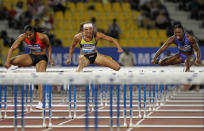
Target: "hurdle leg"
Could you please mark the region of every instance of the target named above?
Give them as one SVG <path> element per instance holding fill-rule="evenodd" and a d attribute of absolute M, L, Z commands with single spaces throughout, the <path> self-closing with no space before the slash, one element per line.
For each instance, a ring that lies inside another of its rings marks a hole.
<path fill-rule="evenodd" d="M 68 85 L 69 95 L 69 118 L 72 118 L 71 109 L 71 85 Z"/>
<path fill-rule="evenodd" d="M 120 129 L 120 85 L 117 85 L 117 131 L 121 130 Z"/>
<path fill-rule="evenodd" d="M 98 129 L 98 87 L 100 86 L 96 85 L 95 87 L 94 96 L 94 108 L 95 114 L 94 112 L 95 118 L 94 124 L 95 126 L 95 130 L 97 131 Z"/>
<path fill-rule="evenodd" d="M 85 115 L 86 113 L 85 123 L 85 127 L 86 131 L 88 131 L 89 127 L 89 117 L 88 119 L 89 115 L 88 113 L 89 111 L 89 85 L 86 86 L 86 90 L 85 93 L 86 91 L 85 97 L 86 95 L 86 110 Z"/>
<path fill-rule="evenodd" d="M 43 120 L 42 127 L 46 127 L 46 121 L 45 123 L 46 119 L 46 115 L 45 104 L 45 98 L 46 100 L 45 96 L 46 98 L 45 92 L 46 94 L 46 87 L 47 86 L 43 85 L 43 113 L 42 111 Z"/>
<path fill-rule="evenodd" d="M 112 95 L 113 85 L 110 85 L 110 126 L 111 130 L 110 128 L 111 131 L 113 130 L 113 113 L 112 109 L 113 99 Z"/>
<path fill-rule="evenodd" d="M 34 87 L 33 83 L 31 86 L 30 84 L 30 111 L 32 111 L 32 88 Z"/>
<path fill-rule="evenodd" d="M 88 93 L 87 95 L 88 99 L 87 97 L 88 107 L 88 111 L 90 111 L 89 107 L 90 105 L 89 106 L 89 101 L 90 97 L 89 99 L 90 95 L 90 83 L 87 89 L 88 90 L 87 94 Z"/>
<path fill-rule="evenodd" d="M 152 85 L 150 83 L 149 85 L 149 111 L 151 111 L 151 89 Z"/>
<path fill-rule="evenodd" d="M 89 97 L 91 95 L 91 92 L 92 92 L 91 88 L 93 88 L 91 87 L 91 82 L 89 82 Z M 89 109 L 89 111 L 91 110 Z M 88 105 L 91 106 L 91 105 Z M 91 99 L 89 98 L 89 99 Z M 89 104 L 91 104 L 89 103 Z"/>
<path fill-rule="evenodd" d="M 22 97 L 21 102 L 21 107 L 22 105 L 21 110 L 21 131 L 24 131 L 24 85 L 22 85 L 21 88 L 21 96 L 22 94 L 21 99 Z"/>
<path fill-rule="evenodd" d="M 26 104 L 25 107 L 26 105 L 25 109 L 27 113 L 28 111 L 28 88 L 29 88 L 27 84 L 25 88 L 26 88 L 26 94 L 25 92 L 26 98 Z"/>
<path fill-rule="evenodd" d="M 144 98 L 143 109 L 144 111 L 143 118 L 146 118 L 146 84 L 144 84 Z"/>
<path fill-rule="evenodd" d="M 159 99 L 159 90 L 158 92 L 159 88 L 158 90 L 159 86 L 157 83 L 156 88 L 156 106 L 159 106 L 158 97 Z"/>
<path fill-rule="evenodd" d="M 134 85 L 133 88 L 133 96 L 135 100 L 137 96 L 137 85 Z M 136 114 L 138 112 L 136 111 L 135 111 Z M 134 113 L 134 111 L 132 112 Z"/>
<path fill-rule="evenodd" d="M 127 127 L 126 114 L 126 86 L 128 85 L 124 84 L 123 88 L 124 96 L 124 110 L 123 114 L 124 118 L 124 127 Z"/>
<path fill-rule="evenodd" d="M 130 113 L 129 111 L 130 115 L 130 122 L 129 126 L 131 127 L 133 125 L 132 120 L 133 115 L 132 108 L 132 91 L 133 85 L 132 84 L 129 86 L 130 90 Z"/>
<path fill-rule="evenodd" d="M 138 100 L 139 112 L 138 117 L 141 118 L 142 118 L 141 113 L 141 84 L 139 84 L 138 89 Z"/>
<path fill-rule="evenodd" d="M 52 127 L 52 121 L 51 123 L 52 119 L 52 108 L 51 110 L 52 106 L 52 85 L 47 86 L 49 87 L 49 125 L 47 126 Z"/>
<path fill-rule="evenodd" d="M 105 106 L 109 105 L 107 104 L 108 100 L 107 101 L 108 97 L 107 92 L 108 88 L 107 90 L 108 86 L 109 85 L 105 84 Z"/>
<path fill-rule="evenodd" d="M 95 85 L 93 84 L 91 84 L 92 94 L 92 111 L 94 111 L 94 91 Z"/>
<path fill-rule="evenodd" d="M 76 104 L 76 85 L 74 85 L 74 118 L 76 118 L 76 107 L 77 109 Z"/>
<path fill-rule="evenodd" d="M 14 87 L 14 130 L 17 131 L 17 88 L 18 88 L 16 84 Z"/>
<path fill-rule="evenodd" d="M 153 111 L 157 110 L 156 109 L 156 108 L 155 105 L 156 107 L 155 99 L 155 95 L 156 89 L 155 88 L 155 84 L 153 84 Z"/>
<path fill-rule="evenodd" d="M 4 85 L 4 119 L 7 118 L 7 85 Z"/>
<path fill-rule="evenodd" d="M 2 86 L 0 84 L 0 121 L 2 118 L 2 112 L 1 114 L 2 110 L 2 101 L 1 98 L 2 100 L 2 95 L 1 90 L 2 92 Z"/>
<path fill-rule="evenodd" d="M 101 97 L 100 95 L 101 99 L 101 106 L 103 106 L 103 84 L 101 84 Z"/>
<path fill-rule="evenodd" d="M 162 85 L 164 84 L 160 85 L 160 105 L 163 105 L 163 89 L 164 85 Z"/>

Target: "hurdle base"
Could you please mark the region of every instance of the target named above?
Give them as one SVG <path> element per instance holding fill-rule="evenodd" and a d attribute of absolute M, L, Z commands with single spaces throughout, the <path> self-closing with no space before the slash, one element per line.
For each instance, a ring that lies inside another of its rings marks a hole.
<path fill-rule="evenodd" d="M 146 113 L 144 113 L 143 118 L 144 118 L 148 117 L 146 115 Z"/>
<path fill-rule="evenodd" d="M 7 118 L 7 114 L 5 114 L 4 117 L 5 120 Z"/>
<path fill-rule="evenodd" d="M 139 113 L 138 118 L 142 118 L 141 113 Z"/>
<path fill-rule="evenodd" d="M 44 128 L 48 127 L 47 126 L 46 123 L 43 123 L 42 126 Z"/>
<path fill-rule="evenodd" d="M 49 123 L 48 127 L 51 128 L 52 127 L 52 123 Z"/>

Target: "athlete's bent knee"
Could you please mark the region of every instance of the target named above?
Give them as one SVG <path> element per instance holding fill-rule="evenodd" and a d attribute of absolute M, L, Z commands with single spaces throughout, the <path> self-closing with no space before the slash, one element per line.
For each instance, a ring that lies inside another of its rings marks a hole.
<path fill-rule="evenodd" d="M 84 57 L 83 56 L 79 56 L 79 64 L 82 65 L 84 64 Z"/>
<path fill-rule="evenodd" d="M 119 71 L 120 70 L 120 66 L 116 66 L 118 67 L 114 68 L 115 71 Z"/>
<path fill-rule="evenodd" d="M 10 59 L 10 63 L 11 65 L 15 65 L 14 61 L 15 59 L 15 57 Z"/>
<path fill-rule="evenodd" d="M 171 65 L 171 63 L 168 63 L 170 62 L 166 59 L 162 60 L 159 60 L 158 65 L 163 66 Z"/>
<path fill-rule="evenodd" d="M 163 66 L 165 65 L 165 62 L 162 60 L 161 59 L 158 63 L 158 65 Z"/>

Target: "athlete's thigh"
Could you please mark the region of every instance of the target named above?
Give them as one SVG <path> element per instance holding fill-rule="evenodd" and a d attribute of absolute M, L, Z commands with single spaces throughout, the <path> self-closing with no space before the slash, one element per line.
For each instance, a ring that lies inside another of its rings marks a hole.
<path fill-rule="evenodd" d="M 162 60 L 163 63 L 169 65 L 173 65 L 182 63 L 182 60 L 179 54 L 175 54 L 177 55 L 174 55 L 164 59 L 165 60 Z"/>
<path fill-rule="evenodd" d="M 44 60 L 39 61 L 36 65 L 36 72 L 46 72 L 47 64 L 48 63 Z"/>
<path fill-rule="evenodd" d="M 187 56 L 187 57 L 184 62 L 186 66 L 187 65 L 191 65 L 190 66 L 194 64 L 195 60 L 195 57 L 193 56 Z"/>
<path fill-rule="evenodd" d="M 89 65 L 90 63 L 91 62 L 87 59 L 89 58 L 87 58 L 83 55 L 80 55 L 79 58 L 79 65 L 85 67 Z"/>
<path fill-rule="evenodd" d="M 113 69 L 114 67 L 114 69 L 119 67 L 119 65 L 116 61 L 111 58 L 106 57 L 103 55 L 99 54 L 98 53 L 95 61 L 94 64 L 98 65 L 103 66 L 109 67 Z"/>
<path fill-rule="evenodd" d="M 11 57 L 11 61 L 10 61 L 12 65 L 21 66 L 21 67 L 32 66 L 32 60 L 29 54 L 22 54 L 24 55 L 19 55 L 12 58 Z"/>

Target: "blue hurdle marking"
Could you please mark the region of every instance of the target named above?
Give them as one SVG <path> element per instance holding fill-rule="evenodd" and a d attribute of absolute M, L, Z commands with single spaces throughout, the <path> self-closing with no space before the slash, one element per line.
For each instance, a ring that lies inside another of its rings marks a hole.
<path fill-rule="evenodd" d="M 30 111 L 32 111 L 32 89 L 34 85 L 30 85 Z"/>
<path fill-rule="evenodd" d="M 156 86 L 156 106 L 160 105 L 158 103 L 159 92 L 158 85 L 158 84 Z"/>
<path fill-rule="evenodd" d="M 95 85 L 93 84 L 91 84 L 92 96 L 92 111 L 94 111 L 94 91 Z"/>
<path fill-rule="evenodd" d="M 145 83 L 143 89 L 144 87 L 144 101 L 143 108 L 144 106 L 143 110 L 144 110 L 143 118 L 146 118 L 146 89 L 147 85 Z"/>
<path fill-rule="evenodd" d="M 117 127 L 120 128 L 120 85 L 117 85 Z"/>
<path fill-rule="evenodd" d="M 110 85 L 110 126 L 112 129 L 113 125 L 113 113 L 112 108 L 113 100 L 112 95 L 113 85 Z"/>
<path fill-rule="evenodd" d="M 26 98 L 26 109 L 25 109 L 28 113 L 28 88 L 29 88 L 27 84 L 26 86 L 26 94 L 25 92 Z"/>
<path fill-rule="evenodd" d="M 46 121 L 45 123 L 46 119 L 46 114 L 45 105 L 45 101 L 46 97 L 45 99 L 46 95 L 45 96 L 46 92 L 46 86 L 48 85 L 43 85 L 43 114 L 42 112 L 43 117 L 43 121 L 42 126 L 45 127 L 46 127 Z"/>
<path fill-rule="evenodd" d="M 151 89 L 152 85 L 150 83 L 149 85 L 149 111 L 151 111 Z"/>
<path fill-rule="evenodd" d="M 133 125 L 132 120 L 133 115 L 132 108 L 132 95 L 133 85 L 131 85 L 133 84 L 129 85 L 130 91 L 130 113 L 129 111 L 130 115 L 129 113 L 130 117 L 130 124 L 128 125 L 132 126 Z"/>
<path fill-rule="evenodd" d="M 103 106 L 103 84 L 101 84 L 101 106 Z"/>
<path fill-rule="evenodd" d="M 87 85 L 86 88 L 86 94 L 85 92 L 86 100 L 86 110 L 85 115 L 86 113 L 85 123 L 85 127 L 86 131 L 88 131 L 89 127 L 89 118 L 88 120 L 89 114 L 88 115 L 89 111 L 89 85 Z"/>
<path fill-rule="evenodd" d="M 22 105 L 21 110 L 21 131 L 24 131 L 24 86 L 26 85 L 22 85 L 21 88 L 21 99 L 22 97 L 21 102 L 21 107 Z"/>
<path fill-rule="evenodd" d="M 76 85 L 74 85 L 74 118 L 76 118 Z"/>
<path fill-rule="evenodd" d="M 2 112 L 1 114 L 2 110 L 2 101 L 1 98 L 2 100 L 2 96 L 1 89 L 2 91 L 2 86 L 0 84 L 0 121 L 2 118 Z"/>
<path fill-rule="evenodd" d="M 124 115 L 123 113 L 124 117 L 124 126 L 126 127 L 127 126 L 126 115 L 126 89 L 127 85 L 125 83 L 123 87 L 124 97 L 124 113 L 123 111 Z"/>
<path fill-rule="evenodd" d="M 157 109 L 155 107 L 155 98 L 156 100 L 155 95 L 156 91 L 155 84 L 153 84 L 153 110 Z"/>
<path fill-rule="evenodd" d="M 98 91 L 99 85 L 95 85 L 94 98 L 94 111 L 95 119 L 94 123 L 95 129 L 97 131 L 98 129 L 98 98 L 97 100 L 98 96 Z"/>
<path fill-rule="evenodd" d="M 18 89 L 17 85 L 14 85 L 14 127 L 15 129 L 13 130 L 17 131 L 17 87 Z"/>
<path fill-rule="evenodd" d="M 7 85 L 4 85 L 4 119 L 7 118 Z"/>
<path fill-rule="evenodd" d="M 47 86 L 49 87 L 49 125 L 47 126 L 51 127 L 52 125 L 51 118 L 52 120 L 52 108 L 51 110 L 52 106 L 52 85 Z"/>
<path fill-rule="evenodd" d="M 108 97 L 107 92 L 108 88 L 107 90 L 108 86 L 109 85 L 105 84 L 105 106 L 107 106 L 108 99 L 107 101 Z"/>
<path fill-rule="evenodd" d="M 68 88 L 69 92 L 69 118 L 72 118 L 71 109 L 71 87 L 73 87 L 69 84 Z"/>
<path fill-rule="evenodd" d="M 141 118 L 142 117 L 141 114 L 141 84 L 139 84 L 138 89 L 138 103 L 139 109 L 139 113 L 138 117 Z"/>

